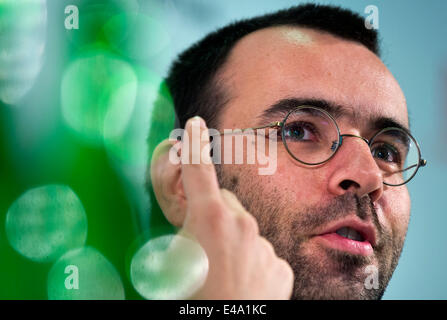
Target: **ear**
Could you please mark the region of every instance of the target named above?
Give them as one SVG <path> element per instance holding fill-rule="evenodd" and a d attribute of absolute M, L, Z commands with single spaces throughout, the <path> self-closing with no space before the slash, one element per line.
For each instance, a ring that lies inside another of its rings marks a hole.
<path fill-rule="evenodd" d="M 180 146 L 174 141 L 164 140 L 155 148 L 151 162 L 151 179 L 154 193 L 162 211 L 169 222 L 175 226 L 181 228 L 185 218 L 187 205 L 186 204 L 186 200 L 181 179 L 181 163 L 178 161 L 172 161 L 169 156 L 170 151 L 171 153 L 171 158 L 173 154 L 178 154 L 176 147 Z"/>

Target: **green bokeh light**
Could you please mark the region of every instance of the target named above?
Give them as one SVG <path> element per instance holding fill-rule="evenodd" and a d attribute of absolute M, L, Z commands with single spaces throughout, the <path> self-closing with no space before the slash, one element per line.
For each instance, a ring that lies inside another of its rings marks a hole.
<path fill-rule="evenodd" d="M 146 299 L 185 299 L 192 296 L 205 282 L 208 272 L 208 260 L 206 254 L 200 245 L 196 242 L 180 235 L 167 235 L 150 240 L 137 251 L 132 260 L 130 269 L 131 281 L 136 290 Z"/>
<path fill-rule="evenodd" d="M 68 186 L 62 185 L 47 185 L 29 190 L 17 199 L 10 207 L 6 216 L 6 235 L 11 246 L 19 253 L 27 258 L 37 262 L 46 262 L 55 260 L 67 251 L 84 245 L 87 237 L 87 218 L 82 204 L 77 196 Z"/>
<path fill-rule="evenodd" d="M 47 285 L 48 299 L 53 300 L 91 300 L 95 299 L 108 300 L 123 300 L 125 296 L 123 285 L 120 277 L 114 266 L 99 252 L 95 249 L 91 247 L 85 247 L 70 251 L 59 259 L 53 266 L 48 275 Z"/>
<path fill-rule="evenodd" d="M 104 122 L 104 145 L 111 163 L 126 185 L 125 189 L 128 197 L 134 205 L 138 217 L 138 221 L 141 229 L 146 229 L 153 225 L 150 221 L 150 213 L 154 213 L 153 202 L 143 187 L 146 183 L 146 176 L 148 172 L 148 146 L 145 140 L 157 137 L 163 139 L 168 137 L 174 121 L 174 109 L 172 99 L 167 90 L 159 90 L 163 86 L 161 77 L 145 68 L 139 67 L 134 67 L 137 73 L 139 82 L 134 107 L 127 126 L 120 134 L 116 134 L 116 121 L 108 113 Z M 117 97 L 127 95 L 129 91 L 125 86 L 116 93 Z M 160 122 L 167 127 L 171 123 L 171 128 L 157 128 Z M 161 108 L 162 117 L 161 119 L 156 110 Z M 119 109 L 120 105 L 115 108 L 111 106 L 110 110 Z M 117 98 L 118 101 L 125 98 Z M 117 113 L 118 119 L 121 114 Z"/>
<path fill-rule="evenodd" d="M 135 12 L 130 12 L 117 15 L 111 18 L 103 27 L 105 37 L 107 38 L 109 44 L 116 50 L 122 54 L 130 58 L 140 60 L 145 60 L 150 59 L 162 52 L 165 54 L 170 41 L 169 35 L 161 23 L 155 19 L 147 15 Z M 144 39 L 140 36 L 144 34 Z"/>
<path fill-rule="evenodd" d="M 125 128 L 133 111 L 136 95 L 137 79 L 132 67 L 126 62 L 117 58 L 106 51 L 98 50 L 91 55 L 80 58 L 71 63 L 65 72 L 62 80 L 61 91 L 62 114 L 65 121 L 84 140 L 91 143 L 102 143 L 103 135 L 104 121 L 107 117 L 108 122 L 113 122 L 109 134 L 113 136 L 121 133 Z"/>
<path fill-rule="evenodd" d="M 0 101 L 7 104 L 15 104 L 31 89 L 34 84 L 35 80 L 41 69 L 45 46 L 45 35 L 47 20 L 46 0 L 1 0 L 0 6 Z"/>
<path fill-rule="evenodd" d="M 104 125 L 104 140 L 107 152 L 112 159 L 125 166 L 143 167 L 147 167 L 147 159 L 146 140 L 148 136 L 151 125 L 154 121 L 153 116 L 154 101 L 158 100 L 163 100 L 164 112 L 168 114 L 173 113 L 173 103 L 170 96 L 163 96 L 159 94 L 159 88 L 162 82 L 161 77 L 149 71 L 140 69 L 138 73 L 139 78 L 138 82 L 129 83 L 119 89 L 114 95 L 115 99 L 109 106 L 109 110 L 105 118 Z M 127 113 L 123 116 L 122 109 L 123 101 L 130 101 L 129 95 L 136 93 L 133 97 L 134 105 L 127 107 Z M 117 123 L 126 115 L 127 125 L 124 130 L 117 131 Z M 160 133 L 168 137 L 169 133 Z"/>
<path fill-rule="evenodd" d="M 67 38 L 77 47 L 81 49 L 87 47 L 93 43 L 101 42 L 106 43 L 107 39 L 104 35 L 102 28 L 111 18 L 124 12 L 129 13 L 129 14 L 138 12 L 139 8 L 138 0 L 83 0 L 78 4 L 79 16 L 79 29 L 74 31 L 69 29 L 65 31 Z"/>

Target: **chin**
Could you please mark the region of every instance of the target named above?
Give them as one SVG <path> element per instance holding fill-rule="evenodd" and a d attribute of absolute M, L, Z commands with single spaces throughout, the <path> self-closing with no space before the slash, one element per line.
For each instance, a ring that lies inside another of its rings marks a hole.
<path fill-rule="evenodd" d="M 292 267 L 295 273 L 295 284 L 292 299 L 319 300 L 379 300 L 383 295 L 385 286 L 382 279 L 375 277 L 374 272 L 378 270 L 377 264 L 374 257 L 365 257 L 327 248 L 317 248 L 313 247 L 307 251 L 307 255 L 301 253 Z"/>

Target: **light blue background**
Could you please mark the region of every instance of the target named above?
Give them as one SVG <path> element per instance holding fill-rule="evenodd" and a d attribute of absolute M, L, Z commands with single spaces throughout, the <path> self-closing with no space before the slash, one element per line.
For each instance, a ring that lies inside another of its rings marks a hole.
<path fill-rule="evenodd" d="M 407 1 L 403 0 L 381 1 L 318 1 L 323 4 L 337 4 L 351 9 L 366 17 L 365 8 L 369 5 L 376 5 L 379 10 L 379 31 L 382 41 L 382 58 L 402 87 L 407 99 L 412 131 L 420 143 L 423 155 L 428 161 L 429 165 L 421 170 L 409 186 L 412 199 L 412 213 L 406 243 L 400 261 L 383 299 L 447 299 L 447 242 L 444 231 L 447 226 L 445 181 L 447 180 L 447 127 L 447 1 Z M 168 15 L 165 20 L 165 26 L 171 38 L 170 49 L 158 64 L 158 72 L 163 76 L 175 55 L 211 31 L 236 19 L 245 18 L 288 7 L 305 1 L 273 0 L 227 0 L 223 1 L 193 0 L 183 1 L 166 1 Z"/>
<path fill-rule="evenodd" d="M 126 275 L 127 257 L 131 254 L 140 227 L 148 226 L 150 208 L 143 207 L 148 203 L 142 185 L 146 164 L 145 142 L 148 130 L 145 126 L 134 128 L 139 134 L 124 149 L 143 157 L 130 168 L 136 172 L 128 181 L 123 178 L 129 168 L 116 166 L 106 155 L 104 148 L 87 146 L 64 126 L 61 116 L 61 80 L 66 69 L 81 51 L 74 39 L 79 31 L 84 36 L 101 32 L 81 22 L 80 29 L 68 31 L 64 28 L 64 7 L 69 4 L 79 5 L 81 18 L 89 14 L 88 1 L 74 0 L 48 0 L 48 23 L 44 64 L 35 84 L 22 100 L 13 106 L 0 105 L 0 253 L 4 263 L 0 263 L 0 297 L 13 298 L 43 299 L 47 297 L 46 280 L 50 265 L 36 264 L 23 258 L 10 247 L 3 231 L 6 212 L 13 201 L 29 188 L 50 183 L 68 184 L 76 191 L 87 211 L 89 226 L 88 244 L 100 250 L 119 271 L 126 287 L 126 298 L 138 297 Z M 382 58 L 400 84 L 407 98 L 412 130 L 421 145 L 423 155 L 429 162 L 409 185 L 413 207 L 407 238 L 402 257 L 384 297 L 386 299 L 447 299 L 447 276 L 443 273 L 447 268 L 447 242 L 444 231 L 447 225 L 445 182 L 447 178 L 447 23 L 447 0 L 339 0 L 318 2 L 325 4 L 337 4 L 351 9 L 366 17 L 364 10 L 370 4 L 379 8 L 379 32 L 382 40 Z M 162 28 L 153 30 L 144 25 L 134 33 L 128 33 L 136 38 L 129 51 L 143 55 L 134 59 L 122 57 L 131 63 L 135 70 L 144 68 L 159 77 L 165 76 L 169 66 L 177 54 L 208 33 L 237 19 L 246 18 L 286 8 L 305 1 L 274 0 L 103 0 L 112 7 L 111 15 L 124 4 L 138 3 L 140 11 L 154 20 Z M 154 83 L 156 91 L 160 83 Z"/>

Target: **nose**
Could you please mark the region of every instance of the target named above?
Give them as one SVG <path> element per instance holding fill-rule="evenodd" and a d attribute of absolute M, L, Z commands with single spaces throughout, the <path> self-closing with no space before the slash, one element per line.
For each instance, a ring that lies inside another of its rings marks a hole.
<path fill-rule="evenodd" d="M 342 195 L 348 192 L 352 192 L 361 197 L 368 195 L 374 203 L 382 197 L 384 185 L 382 172 L 375 161 L 371 153 L 369 146 L 363 138 L 352 135 L 345 135 L 343 138 L 343 143 L 339 148 L 333 159 L 331 160 L 333 167 L 329 180 L 328 187 L 330 193 L 337 195 Z"/>

